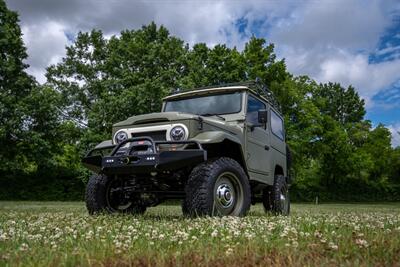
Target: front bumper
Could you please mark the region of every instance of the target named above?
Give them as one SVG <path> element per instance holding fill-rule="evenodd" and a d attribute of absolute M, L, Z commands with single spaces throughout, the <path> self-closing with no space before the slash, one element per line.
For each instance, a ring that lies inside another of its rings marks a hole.
<path fill-rule="evenodd" d="M 155 141 L 149 137 L 140 137 L 128 139 L 117 145 L 102 147 L 91 150 L 82 160 L 85 167 L 96 173 L 103 173 L 107 175 L 120 174 L 148 174 L 153 172 L 166 171 L 172 171 L 198 164 L 207 160 L 207 153 L 202 147 L 200 143 L 193 141 Z M 149 153 L 138 153 L 134 148 L 145 142 L 150 146 Z M 160 150 L 160 145 L 173 146 L 166 150 Z M 174 145 L 185 146 L 185 149 L 174 150 Z M 122 147 L 127 147 L 124 154 L 119 153 Z M 104 155 L 104 152 L 111 149 L 113 150 L 107 155 Z"/>

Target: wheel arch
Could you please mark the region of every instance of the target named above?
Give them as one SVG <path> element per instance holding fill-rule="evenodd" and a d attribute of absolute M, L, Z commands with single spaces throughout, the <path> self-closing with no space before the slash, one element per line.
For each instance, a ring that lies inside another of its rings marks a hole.
<path fill-rule="evenodd" d="M 237 142 L 227 138 L 226 138 L 221 141 L 222 142 L 214 143 L 208 143 L 202 144 L 203 148 L 207 150 L 207 154 L 208 158 L 227 157 L 231 158 L 238 162 L 242 167 L 248 177 L 249 177 L 245 159 L 243 152 L 243 150 L 241 144 Z"/>
<path fill-rule="evenodd" d="M 285 176 L 284 169 L 283 167 L 277 164 L 276 163 L 274 170 L 274 176 L 278 175 L 282 175 Z"/>

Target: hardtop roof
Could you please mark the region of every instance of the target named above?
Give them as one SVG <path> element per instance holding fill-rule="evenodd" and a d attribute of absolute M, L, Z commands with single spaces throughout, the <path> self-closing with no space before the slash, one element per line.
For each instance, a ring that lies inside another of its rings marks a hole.
<path fill-rule="evenodd" d="M 276 100 L 274 96 L 271 91 L 270 91 L 264 87 L 260 87 L 257 82 L 243 82 L 241 83 L 234 83 L 230 84 L 209 86 L 207 87 L 195 88 L 189 91 L 180 92 L 176 91 L 172 94 L 164 98 L 163 97 L 163 101 L 170 100 L 182 99 L 187 98 L 191 96 L 211 94 L 218 92 L 225 92 L 244 91 L 248 91 L 270 104 L 270 106 L 274 108 L 278 113 L 282 115 L 281 109 L 279 104 Z"/>

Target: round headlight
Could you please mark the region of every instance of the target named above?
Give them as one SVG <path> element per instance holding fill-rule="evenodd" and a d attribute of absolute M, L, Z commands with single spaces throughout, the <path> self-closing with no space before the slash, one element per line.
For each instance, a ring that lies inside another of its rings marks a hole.
<path fill-rule="evenodd" d="M 180 141 L 185 140 L 186 136 L 186 132 L 184 128 L 181 126 L 176 126 L 172 128 L 170 132 L 170 136 L 172 141 Z"/>
<path fill-rule="evenodd" d="M 128 135 L 127 133 L 123 131 L 120 131 L 116 133 L 115 138 L 116 143 L 119 144 L 125 140 L 128 139 Z"/>

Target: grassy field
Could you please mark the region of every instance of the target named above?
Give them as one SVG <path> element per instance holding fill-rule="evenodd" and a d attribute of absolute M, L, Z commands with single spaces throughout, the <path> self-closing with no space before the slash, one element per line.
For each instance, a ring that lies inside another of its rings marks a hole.
<path fill-rule="evenodd" d="M 282 265 L 303 266 L 400 266 L 400 204 L 327 204 L 323 205 L 299 204 L 292 205 L 292 215 L 288 217 L 276 217 L 264 214 L 261 206 L 252 207 L 250 215 L 244 218 L 214 218 L 186 219 L 182 217 L 179 206 L 160 206 L 149 210 L 145 216 L 104 215 L 92 217 L 87 214 L 83 203 L 31 202 L 0 202 L 0 266 L 55 266 L 59 265 L 76 266 L 250 266 Z"/>

